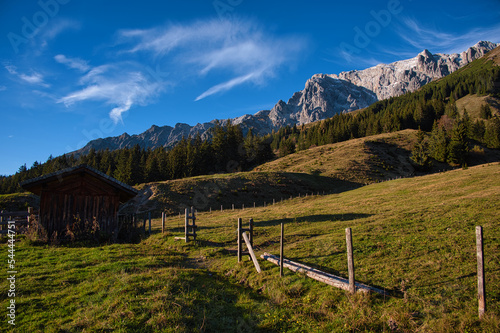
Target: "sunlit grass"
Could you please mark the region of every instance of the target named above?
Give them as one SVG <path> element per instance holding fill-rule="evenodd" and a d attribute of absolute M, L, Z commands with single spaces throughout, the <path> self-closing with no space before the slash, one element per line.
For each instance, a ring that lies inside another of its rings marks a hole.
<path fill-rule="evenodd" d="M 166 234 L 160 235 L 161 220 L 153 220 L 153 235 L 137 244 L 40 246 L 23 241 L 16 242 L 17 288 L 16 303 L 17 307 L 16 330 L 30 332 L 334 332 L 368 331 L 497 332 L 500 324 L 500 223 L 497 205 L 500 198 L 500 172 L 499 163 L 421 177 L 380 183 L 333 195 L 296 198 L 265 207 L 198 213 L 198 241 L 187 243 L 173 239 L 182 234 L 183 219 L 177 216 L 166 219 Z M 345 228 L 352 227 L 357 281 L 387 290 L 392 296 L 350 294 L 287 270 L 283 278 L 279 278 L 279 268 L 268 261 L 259 260 L 263 273 L 257 274 L 249 257 L 238 265 L 235 251 L 237 220 L 240 216 L 247 225 L 249 217 L 255 220 L 255 246 L 258 256 L 264 251 L 279 254 L 279 224 L 285 222 L 285 257 L 342 276 L 347 276 Z M 475 232 L 475 225 L 483 225 L 484 233 L 488 312 L 483 322 L 477 318 Z M 7 308 L 6 279 L 1 278 L 2 308 Z M 2 244 L 1 261 L 7 263 L 6 245 Z M 5 332 L 9 329 L 5 320 L 0 326 Z"/>

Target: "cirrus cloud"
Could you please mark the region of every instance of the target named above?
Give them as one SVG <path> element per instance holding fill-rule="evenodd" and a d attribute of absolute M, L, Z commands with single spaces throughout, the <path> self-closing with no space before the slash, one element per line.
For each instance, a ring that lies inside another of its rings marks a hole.
<path fill-rule="evenodd" d="M 76 102 L 91 100 L 96 101 L 103 101 L 104 103 L 114 105 L 109 114 L 110 118 L 116 123 L 122 121 L 122 114 L 127 111 L 135 104 L 144 105 L 150 102 L 150 100 L 162 90 L 162 85 L 144 75 L 139 65 L 132 63 L 117 63 L 104 65 L 94 68 L 81 78 L 79 82 L 84 87 L 61 98 L 57 102 L 70 106 Z"/>
<path fill-rule="evenodd" d="M 51 86 L 45 82 L 44 79 L 43 75 L 38 72 L 37 72 L 33 70 L 32 69 L 30 74 L 22 73 L 18 72 L 17 67 L 9 64 L 8 64 L 4 66 L 7 71 L 12 75 L 22 80 L 23 81 L 33 85 L 38 85 L 47 88 Z"/>
<path fill-rule="evenodd" d="M 405 16 L 402 20 L 402 26 L 398 29 L 398 33 L 401 38 L 414 47 L 421 50 L 425 48 L 430 49 L 437 49 L 445 53 L 454 53 L 463 51 L 480 41 L 500 42 L 499 38 L 500 34 L 500 23 L 486 28 L 474 27 L 462 33 L 453 33 L 425 24 L 415 19 Z"/>
<path fill-rule="evenodd" d="M 75 69 L 81 72 L 87 72 L 91 68 L 88 64 L 88 62 L 79 58 L 70 58 L 62 54 L 57 54 L 54 58 L 57 62 L 65 65 L 69 67 L 70 68 Z"/>
<path fill-rule="evenodd" d="M 306 39 L 298 36 L 282 37 L 276 37 L 265 31 L 257 24 L 251 21 L 235 20 L 224 20 L 212 19 L 185 25 L 172 25 L 142 30 L 120 30 L 120 42 L 132 44 L 127 52 L 132 53 L 144 52 L 151 55 L 158 61 L 166 63 L 172 68 L 178 68 L 178 75 L 193 75 L 201 78 L 209 75 L 225 77 L 218 79 L 220 82 L 210 87 L 197 96 L 195 100 L 199 100 L 215 94 L 227 91 L 244 83 L 261 84 L 268 78 L 274 76 L 280 67 L 294 62 L 301 50 L 305 48 L 307 43 Z"/>

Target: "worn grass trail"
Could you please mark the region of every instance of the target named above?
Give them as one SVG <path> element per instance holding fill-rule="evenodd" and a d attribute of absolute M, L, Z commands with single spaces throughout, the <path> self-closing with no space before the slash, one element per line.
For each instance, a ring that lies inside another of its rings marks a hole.
<path fill-rule="evenodd" d="M 159 234 L 160 220 L 154 220 L 154 234 L 138 244 L 40 246 L 24 241 L 16 242 L 16 262 L 18 273 L 16 281 L 16 330 L 30 332 L 299 332 L 405 331 L 438 332 L 497 332 L 500 322 L 500 217 L 497 206 L 500 198 L 500 164 L 493 164 L 426 176 L 380 183 L 333 195 L 295 199 L 260 208 L 198 214 L 199 240 L 188 244 L 173 239 L 181 234 L 182 219 L 175 217 L 167 218 L 167 234 Z M 239 216 L 246 224 L 251 217 L 256 223 L 254 242 L 258 257 L 263 251 L 279 254 L 280 223 L 285 222 L 285 257 L 346 278 L 345 228 L 352 227 L 357 281 L 390 291 L 393 296 L 363 295 L 352 296 L 343 291 L 286 270 L 284 278 L 279 279 L 279 267 L 260 260 L 263 273 L 257 274 L 248 256 L 238 265 L 236 255 L 236 227 Z M 487 315 L 481 323 L 477 318 L 475 236 L 475 225 L 484 226 L 485 263 L 487 290 Z M 7 302 L 5 268 L 0 283 L 2 295 L 1 308 L 6 310 Z M 7 247 L 2 243 L 0 262 L 7 263 Z M 0 330 L 10 331 L 4 315 Z"/>

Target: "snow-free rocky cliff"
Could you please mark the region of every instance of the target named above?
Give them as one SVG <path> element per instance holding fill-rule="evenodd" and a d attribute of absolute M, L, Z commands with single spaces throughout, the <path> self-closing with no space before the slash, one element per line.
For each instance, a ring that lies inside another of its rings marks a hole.
<path fill-rule="evenodd" d="M 297 92 L 286 102 L 281 100 L 270 110 L 263 110 L 251 115 L 246 115 L 230 120 L 234 124 L 239 124 L 245 133 L 250 127 L 253 132 L 263 135 L 287 125 L 301 125 L 328 118 L 338 113 L 353 111 L 368 106 L 376 101 L 414 91 L 433 80 L 448 75 L 500 45 L 495 43 L 482 41 L 460 53 L 448 54 L 433 54 L 428 50 L 424 50 L 413 58 L 388 64 L 380 64 L 364 70 L 356 70 L 334 74 L 315 74 L 307 81 L 303 90 Z M 83 148 L 76 153 L 86 153 L 92 148 L 97 150 L 108 149 L 113 150 L 136 145 L 146 148 L 171 147 L 183 137 L 194 136 L 199 132 L 202 138 L 208 138 L 208 130 L 216 125 L 216 120 L 209 122 L 192 126 L 185 124 L 177 124 L 173 127 L 169 126 L 154 126 L 139 135 L 129 135 L 125 133 L 120 136 L 94 140 L 90 142 Z"/>

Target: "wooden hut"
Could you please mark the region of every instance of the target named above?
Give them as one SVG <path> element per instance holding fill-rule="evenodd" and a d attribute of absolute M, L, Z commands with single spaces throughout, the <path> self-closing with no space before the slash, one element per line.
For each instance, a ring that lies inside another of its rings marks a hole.
<path fill-rule="evenodd" d="M 138 194 L 137 190 L 97 170 L 86 165 L 80 165 L 25 181 L 20 184 L 22 188 L 40 196 L 40 206 L 39 221 L 46 231 L 48 236 L 52 237 L 57 231 L 57 236 L 65 236 L 69 231 L 88 232 L 90 228 L 96 229 L 97 224 L 100 231 L 116 238 L 120 228 L 118 217 L 118 207 Z"/>

